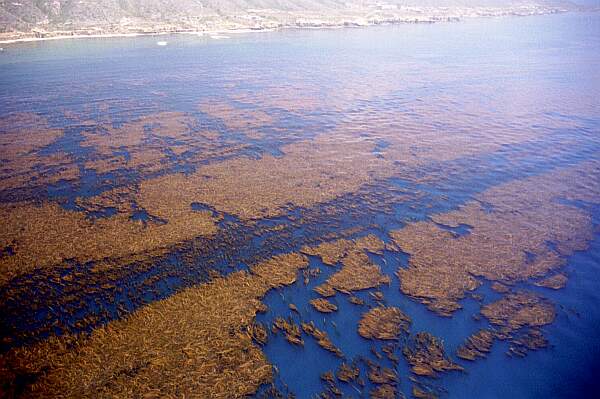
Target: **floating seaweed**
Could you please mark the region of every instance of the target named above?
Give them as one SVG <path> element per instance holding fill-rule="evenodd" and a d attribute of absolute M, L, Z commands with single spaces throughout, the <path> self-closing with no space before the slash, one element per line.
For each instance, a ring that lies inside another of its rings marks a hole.
<path fill-rule="evenodd" d="M 396 388 L 392 385 L 387 384 L 383 384 L 373 388 L 370 392 L 370 398 L 375 399 L 396 399 Z"/>
<path fill-rule="evenodd" d="M 129 396 L 142 396 L 152 392 L 159 396 L 182 395 L 198 395 L 204 397 L 244 396 L 253 393 L 260 385 L 272 381 L 272 368 L 248 332 L 263 297 L 268 290 L 293 283 L 297 279 L 298 271 L 308 265 L 307 259 L 297 253 L 275 257 L 251 268 L 252 273 L 240 271 L 187 290 L 142 308 L 128 317 L 99 328 L 89 335 L 69 335 L 59 338 L 54 337 L 41 343 L 13 349 L 0 357 L 0 383 L 10 392 L 20 388 L 29 397 L 46 397 L 53 391 L 70 397 Z M 22 386 L 16 386 L 16 381 L 29 381 Z"/>
<path fill-rule="evenodd" d="M 314 288 L 314 291 L 324 297 L 330 297 L 335 296 L 336 292 L 334 288 L 330 285 L 328 283 L 324 283 Z"/>
<path fill-rule="evenodd" d="M 500 327 L 502 331 L 510 333 L 519 329 L 525 326 L 534 327 L 540 326 L 551 323 L 555 317 L 555 313 L 554 306 L 548 300 L 530 292 L 524 291 L 518 291 L 513 293 L 509 293 L 504 297 L 497 301 L 483 307 L 481 313 L 494 325 Z"/>
<path fill-rule="evenodd" d="M 186 197 L 194 194 L 198 202 L 210 205 L 219 211 L 235 215 L 244 220 L 253 220 L 281 215 L 290 204 L 299 207 L 308 207 L 334 199 L 348 193 L 356 192 L 363 185 L 373 180 L 373 174 L 391 174 L 389 163 L 374 156 L 371 151 L 374 144 L 363 142 L 351 144 L 349 148 L 341 148 L 337 142 L 324 137 L 313 140 L 294 143 L 282 147 L 283 156 L 264 155 L 259 159 L 247 157 L 239 157 L 216 162 L 201 166 L 192 174 L 170 176 L 179 187 L 179 193 Z M 349 153 L 354 153 L 352 157 L 344 156 Z"/>
<path fill-rule="evenodd" d="M 330 313 L 335 311 L 338 309 L 337 306 L 330 302 L 326 299 L 324 298 L 318 298 L 310 301 L 311 305 L 318 311 L 324 313 Z"/>
<path fill-rule="evenodd" d="M 349 302 L 356 305 L 364 305 L 365 303 L 362 299 L 353 295 L 352 295 L 348 297 Z"/>
<path fill-rule="evenodd" d="M 139 180 L 91 197 L 74 200 L 80 211 L 68 211 L 43 198 L 0 205 L 0 218 L 5 224 L 0 234 L 0 285 L 43 269 L 48 284 L 36 286 L 48 291 L 78 281 L 95 283 L 82 287 L 95 302 L 102 291 L 124 295 L 123 275 L 114 271 L 135 265 L 144 274 L 151 260 L 165 256 L 186 241 L 214 236 L 225 213 L 239 217 L 246 226 L 258 226 L 260 218 L 283 215 L 291 208 L 323 206 L 323 214 L 346 212 L 327 202 L 358 193 L 367 185 L 394 175 L 421 182 L 437 178 L 431 175 L 417 176 L 414 168 L 489 151 L 536 137 L 535 128 L 499 135 L 493 128 L 440 138 L 439 132 L 424 132 L 407 117 L 404 135 L 397 134 L 397 126 L 382 124 L 379 113 L 357 112 L 326 135 L 281 146 L 281 155 L 243 154 L 248 145 L 224 141 L 219 132 L 198 130 L 196 118 L 174 112 L 148 115 L 122 125 L 85 123 L 82 146 L 91 152 L 83 167 L 102 173 L 126 170 L 139 173 Z M 267 310 L 260 300 L 269 289 L 291 284 L 307 262 L 301 255 L 281 256 L 223 278 L 215 272 L 211 281 L 145 307 L 130 316 L 122 304 L 116 305 L 121 320 L 96 329 L 88 336 L 65 336 L 10 351 L 0 359 L 0 378 L 10 390 L 16 381 L 24 381 L 26 395 L 42 397 L 52 391 L 75 397 L 120 396 L 246 396 L 272 377 L 272 369 L 257 346 L 267 340 L 267 328 L 253 321 L 255 313 Z M 412 223 L 393 236 L 394 246 L 411 254 L 409 268 L 398 272 L 403 292 L 418 299 L 440 314 L 449 315 L 461 305 L 457 302 L 486 278 L 497 286 L 542 277 L 537 283 L 559 289 L 560 277 L 546 277 L 562 264 L 562 257 L 584 247 L 592 229 L 588 214 L 556 199 L 598 202 L 598 164 L 586 163 L 567 170 L 495 187 L 455 212 L 432 217 L 432 222 Z M 42 154 L 40 150 L 64 135 L 62 130 L 49 129 L 46 122 L 33 115 L 0 120 L 0 131 L 5 126 L 25 126 L 12 132 L 3 132 L 0 147 L 3 153 L 2 190 L 80 178 L 80 166 L 69 153 Z M 366 252 L 383 253 L 383 242 L 372 235 L 361 238 L 327 241 L 316 247 L 314 241 L 301 250 L 341 269 L 315 290 L 325 297 L 389 284 L 389 279 L 370 260 Z M 495 337 L 511 339 L 511 352 L 517 355 L 547 344 L 538 326 L 552 322 L 547 302 L 514 294 L 484 307 L 481 313 L 500 329 Z M 202 104 L 202 111 L 256 141 L 266 136 L 256 128 L 274 125 L 275 117 L 262 110 L 233 107 L 221 102 Z M 408 320 L 378 322 L 388 316 L 361 319 L 371 338 L 398 337 Z M 450 367 L 440 344 L 433 338 L 424 338 L 410 356 L 433 358 L 439 368 Z M 328 104 L 346 104 L 356 85 L 372 93 L 386 93 L 385 83 L 355 81 L 354 87 L 336 92 Z M 280 319 L 275 322 L 290 342 L 302 342 L 300 328 L 291 320 Z M 326 349 L 338 354 L 324 332 L 309 323 L 301 327 Z M 99 313 L 77 321 L 77 329 L 95 326 L 108 319 Z M 469 337 L 466 349 L 484 353 L 487 336 Z M 70 291 L 61 300 L 72 304 L 71 312 L 86 307 L 81 297 Z M 387 397 L 394 388 L 390 381 L 370 392 L 373 397 Z M 450 234 L 437 224 L 452 228 L 465 224 L 472 227 L 468 235 Z M 134 204 L 150 216 L 147 224 L 132 221 Z M 380 198 L 370 197 L 363 202 L 368 208 L 389 210 L 391 201 L 374 205 Z M 170 273 L 145 276 L 143 284 L 153 288 Z M 113 207 L 117 215 L 91 220 L 89 215 Z M 341 376 L 351 376 L 360 384 L 359 372 L 348 366 Z M 393 362 L 397 347 L 386 345 L 381 349 Z M 66 269 L 70 259 L 93 267 Z M 425 397 L 433 394 L 414 387 L 414 396 Z M 341 396 L 330 375 L 330 393 Z M 304 284 L 316 275 L 304 268 Z M 174 167 L 185 165 L 189 173 L 174 173 Z M 290 223 L 309 223 L 305 219 L 290 217 Z M 38 310 L 42 302 L 32 301 L 31 312 Z M 351 295 L 350 303 L 363 304 L 360 299 Z M 323 106 L 314 98 L 310 107 Z M 557 179 L 565 185 L 547 184 Z M 192 250 L 186 257 L 193 258 L 198 254 Z"/>
<path fill-rule="evenodd" d="M 338 291 L 348 293 L 354 291 L 377 287 L 382 284 L 389 284 L 390 277 L 382 273 L 380 267 L 371 263 L 365 253 L 359 252 L 352 252 L 342 260 L 343 266 L 341 270 L 329 277 L 326 283 Z"/>
<path fill-rule="evenodd" d="M 563 274 L 558 274 L 547 277 L 533 284 L 537 286 L 549 288 L 557 290 L 565 287 L 568 278 Z"/>
<path fill-rule="evenodd" d="M 380 302 L 384 300 L 384 296 L 382 292 L 380 291 L 376 291 L 374 292 L 370 292 L 369 295 L 375 299 L 375 300 Z"/>
<path fill-rule="evenodd" d="M 285 332 L 285 337 L 288 342 L 295 345 L 299 345 L 303 346 L 304 342 L 301 337 L 301 328 L 290 319 L 286 320 L 281 317 L 275 319 L 273 324 L 272 331 L 275 332 L 280 331 L 280 330 Z"/>
<path fill-rule="evenodd" d="M 536 328 L 528 328 L 525 333 L 518 336 L 512 339 L 509 346 L 508 355 L 522 357 L 526 356 L 528 351 L 536 350 L 547 347 L 548 342 L 541 331 Z"/>
<path fill-rule="evenodd" d="M 328 371 L 320 375 L 321 380 L 322 380 L 329 383 L 335 383 L 335 379 L 334 375 L 332 371 Z"/>
<path fill-rule="evenodd" d="M 72 180 L 79 177 L 79 169 L 74 165 L 73 158 L 64 152 L 47 154 L 40 153 L 42 149 L 56 141 L 64 135 L 64 131 L 60 129 L 50 128 L 47 119 L 39 115 L 31 113 L 18 113 L 0 117 L 0 153 L 2 157 L 2 167 L 0 171 L 0 191 L 15 189 L 22 189 L 29 186 L 43 186 L 63 180 Z"/>
<path fill-rule="evenodd" d="M 458 348 L 457 352 L 457 356 L 466 360 L 474 360 L 478 357 L 485 357 L 491 349 L 494 338 L 494 333 L 491 331 L 482 329 L 468 337 L 465 343 Z"/>
<path fill-rule="evenodd" d="M 504 284 L 498 282 L 494 282 L 491 286 L 491 289 L 499 293 L 506 293 L 510 291 L 510 288 Z"/>
<path fill-rule="evenodd" d="M 410 325 L 410 318 L 406 315 L 397 307 L 378 307 L 370 310 L 364 314 L 359 322 L 358 331 L 361 336 L 368 339 L 380 339 L 384 340 L 397 339 L 402 332 L 407 332 Z"/>
<path fill-rule="evenodd" d="M 538 327 L 551 323 L 555 317 L 554 306 L 547 300 L 533 293 L 522 291 L 508 293 L 501 299 L 482 308 L 482 314 L 495 326 L 500 329 L 495 331 L 481 330 L 467 338 L 466 342 L 457 349 L 457 356 L 467 360 L 474 360 L 479 357 L 485 357 L 490 350 L 494 339 L 509 340 L 511 345 L 508 352 L 511 355 L 524 356 L 528 350 L 535 350 L 547 346 L 547 341 Z M 514 334 L 524 328 L 527 330 L 524 334 L 519 334 L 515 339 Z"/>
<path fill-rule="evenodd" d="M 334 296 L 336 290 L 344 293 L 376 287 L 382 284 L 389 284 L 390 278 L 382 273 L 380 267 L 371 263 L 366 252 L 382 253 L 385 244 L 374 235 L 368 235 L 353 241 L 344 239 L 323 243 L 316 247 L 304 247 L 301 252 L 311 255 L 320 256 L 323 262 L 332 266 L 341 261 L 342 268 L 327 279 L 327 281 L 315 288 L 316 292 L 325 297 Z"/>
<path fill-rule="evenodd" d="M 339 366 L 339 367 L 336 373 L 337 380 L 348 383 L 348 382 L 357 380 L 360 374 L 359 368 L 355 365 L 350 365 L 344 362 Z"/>
<path fill-rule="evenodd" d="M 317 341 L 318 345 L 327 350 L 333 353 L 339 357 L 343 357 L 343 353 L 331 342 L 326 332 L 318 329 L 312 321 L 310 323 L 301 323 L 304 332 L 314 337 Z"/>
<path fill-rule="evenodd" d="M 341 239 L 330 241 L 326 241 L 315 247 L 305 247 L 300 251 L 305 254 L 320 257 L 324 264 L 331 266 L 334 266 L 351 252 L 356 251 L 367 251 L 375 253 L 380 253 L 384 248 L 384 244 L 380 239 L 373 235 L 368 235 L 355 240 Z"/>
<path fill-rule="evenodd" d="M 263 324 L 258 322 L 253 322 L 250 328 L 250 333 L 255 342 L 259 343 L 260 345 L 264 345 L 267 343 L 268 339 L 268 333 L 266 328 Z"/>
<path fill-rule="evenodd" d="M 598 171 L 591 160 L 573 167 L 499 185 L 479 194 L 476 199 L 449 213 L 434 215 L 431 221 L 413 223 L 391 233 L 394 245 L 410 254 L 409 268 L 399 268 L 397 272 L 402 292 L 419 300 L 440 315 L 449 316 L 460 307 L 458 302 L 468 291 L 472 291 L 479 286 L 478 276 L 496 282 L 515 282 L 542 276 L 564 264 L 563 256 L 585 247 L 592 236 L 592 227 L 589 214 L 578 208 L 555 200 L 556 198 L 585 199 L 597 203 L 600 193 L 590 187 L 598 187 Z M 452 227 L 471 225 L 470 233 L 457 237 L 441 228 L 440 224 Z M 548 245 L 549 239 L 556 243 L 556 250 Z M 484 209 L 482 203 L 490 204 L 491 210 Z M 581 170 L 589 172 L 582 176 Z"/>
<path fill-rule="evenodd" d="M 396 354 L 398 348 L 398 344 L 396 343 L 389 343 L 387 344 L 382 346 L 382 350 L 386 355 L 386 356 L 392 363 L 396 364 L 398 363 L 399 359 Z"/>
<path fill-rule="evenodd" d="M 304 280 L 304 284 L 307 285 L 308 285 L 309 282 L 311 277 L 317 277 L 321 272 L 322 271 L 318 268 L 312 268 L 310 269 L 305 269 L 303 272 Z"/>
<path fill-rule="evenodd" d="M 368 363 L 369 369 L 368 373 L 368 377 L 371 382 L 375 384 L 396 384 L 398 381 L 398 376 L 396 371 L 387 367 L 383 367 L 373 362 L 369 361 Z"/>
<path fill-rule="evenodd" d="M 299 314 L 299 311 L 296 305 L 292 303 L 291 302 L 288 306 L 290 310 L 294 312 Z"/>
<path fill-rule="evenodd" d="M 261 128 L 271 125 L 275 122 L 274 118 L 263 110 L 259 108 L 247 109 L 249 108 L 238 108 L 231 105 L 227 102 L 211 100 L 205 101 L 199 104 L 199 110 L 211 117 L 221 119 L 226 125 L 228 129 L 232 129 L 237 131 L 241 131 L 248 137 L 254 139 L 259 139 L 264 137 L 258 130 Z"/>
<path fill-rule="evenodd" d="M 419 332 L 407 343 L 403 349 L 403 353 L 407 361 L 412 367 L 411 371 L 416 375 L 423 376 L 435 377 L 438 372 L 442 372 L 456 370 L 464 370 L 461 366 L 452 362 L 446 355 L 441 340 L 426 332 Z"/>
<path fill-rule="evenodd" d="M 439 397 L 433 392 L 424 390 L 421 388 L 415 385 L 413 385 L 412 392 L 413 397 L 417 399 L 436 399 Z"/>
<path fill-rule="evenodd" d="M 45 203 L 38 205 L 32 203 L 0 204 L 0 217 L 5 227 L 0 238 L 0 248 L 13 242 L 16 248 L 13 256 L 0 258 L 0 267 L 3 271 L 0 277 L 0 284 L 30 271 L 35 267 L 51 267 L 68 259 L 74 259 L 82 263 L 107 258 L 115 258 L 148 253 L 149 257 L 156 256 L 152 251 L 163 251 L 168 247 L 184 240 L 203 235 L 210 236 L 216 233 L 218 219 L 214 218 L 209 212 L 193 212 L 188 203 L 179 203 L 173 198 L 167 198 L 163 192 L 155 191 L 159 198 L 151 199 L 156 203 L 162 203 L 161 209 L 154 207 L 156 216 L 168 220 L 168 224 L 150 222 L 144 225 L 131 220 L 130 215 L 118 213 L 113 216 L 92 221 L 87 218 L 84 212 L 73 212 L 65 210 L 55 203 Z M 149 198 L 154 195 L 146 193 L 139 201 Z"/>
<path fill-rule="evenodd" d="M 318 247 L 306 247 L 302 248 L 301 252 L 307 255 L 319 256 L 324 264 L 331 266 L 334 266 L 347 254 L 348 250 L 354 246 L 352 240 L 340 239 L 334 241 L 321 243 Z"/>

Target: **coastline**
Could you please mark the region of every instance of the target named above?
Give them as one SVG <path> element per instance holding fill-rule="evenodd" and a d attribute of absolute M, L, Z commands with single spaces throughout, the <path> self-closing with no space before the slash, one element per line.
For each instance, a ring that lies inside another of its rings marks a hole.
<path fill-rule="evenodd" d="M 183 34 L 187 35 L 208 36 L 215 39 L 226 39 L 228 34 L 232 35 L 250 33 L 262 33 L 293 29 L 327 29 L 360 28 L 387 25 L 418 24 L 446 23 L 451 22 L 455 23 L 473 19 L 509 17 L 524 17 L 567 13 L 568 12 L 577 12 L 573 10 L 561 10 L 554 9 L 546 11 L 528 14 L 517 14 L 513 12 L 509 12 L 491 15 L 480 15 L 448 16 L 443 18 L 431 16 L 419 19 L 405 18 L 371 22 L 355 20 L 354 21 L 344 20 L 337 22 L 325 22 L 319 21 L 282 24 L 278 26 L 254 27 L 247 27 L 207 30 L 187 30 L 183 28 L 170 30 L 162 30 L 138 32 L 123 32 L 88 34 L 58 34 L 54 36 L 51 34 L 65 31 L 52 31 L 44 32 L 50 36 L 40 37 L 31 37 L 31 36 L 0 40 L 0 45 L 7 45 L 58 40 L 75 39 L 113 38 L 124 37 L 154 36 L 177 35 Z M 32 33 L 22 33 L 27 36 Z"/>
<path fill-rule="evenodd" d="M 20 38 L 16 39 L 0 40 L 0 45 L 5 44 L 13 44 L 50 41 L 58 40 L 79 39 L 113 38 L 124 37 L 156 36 L 177 35 L 217 36 L 222 36 L 213 38 L 217 39 L 222 39 L 226 37 L 220 35 L 232 34 L 230 35 L 249 33 L 264 33 L 287 29 L 293 29 L 297 27 L 284 27 L 282 28 L 248 29 L 221 30 L 209 31 L 168 31 L 154 32 L 132 33 L 113 33 L 86 35 L 60 35 L 40 38 L 32 37 Z M 327 29 L 324 27 L 320 29 Z"/>

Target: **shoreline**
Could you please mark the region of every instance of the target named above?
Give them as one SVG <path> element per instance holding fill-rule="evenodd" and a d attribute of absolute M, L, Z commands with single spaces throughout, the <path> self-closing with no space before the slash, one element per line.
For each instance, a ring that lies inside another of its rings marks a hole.
<path fill-rule="evenodd" d="M 570 10 L 555 10 L 551 12 L 522 15 L 509 13 L 500 15 L 463 16 L 449 17 L 442 19 L 404 20 L 379 22 L 373 23 L 353 23 L 346 21 L 341 22 L 338 24 L 325 24 L 317 26 L 311 26 L 298 24 L 294 25 L 293 24 L 276 27 L 254 28 L 225 29 L 198 31 L 186 31 L 180 30 L 148 32 L 134 32 L 112 33 L 60 35 L 45 37 L 24 37 L 12 39 L 0 40 L 0 45 L 40 42 L 59 40 L 78 39 L 86 39 L 153 36 L 180 35 L 215 36 L 214 39 L 226 39 L 228 34 L 232 35 L 250 33 L 263 33 L 296 29 L 305 30 L 328 29 L 361 28 L 389 25 L 418 24 L 450 23 L 462 22 L 475 19 L 511 17 L 526 17 L 570 13 L 578 11 Z M 46 33 L 52 34 L 52 31 Z"/>
<path fill-rule="evenodd" d="M 207 36 L 211 37 L 215 35 L 215 39 L 221 39 L 225 37 L 216 37 L 228 34 L 235 35 L 235 34 L 256 33 L 264 33 L 278 31 L 288 29 L 299 29 L 295 27 L 283 27 L 281 28 L 249 29 L 221 30 L 209 31 L 175 31 L 153 32 L 127 33 L 114 33 L 87 35 L 60 35 L 42 38 L 30 37 L 4 40 L 0 40 L 0 45 L 5 44 L 13 44 L 37 42 L 74 39 L 75 40 L 84 39 L 110 38 L 152 36 L 181 35 Z M 321 29 L 325 29 L 328 27 L 323 27 Z"/>

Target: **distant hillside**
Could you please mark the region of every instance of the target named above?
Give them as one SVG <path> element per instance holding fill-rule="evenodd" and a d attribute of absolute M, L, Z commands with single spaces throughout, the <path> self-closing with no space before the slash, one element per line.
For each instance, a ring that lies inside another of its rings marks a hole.
<path fill-rule="evenodd" d="M 300 25 L 365 24 L 381 22 L 423 21 L 468 16 L 506 14 L 526 15 L 532 13 L 539 13 L 563 11 L 573 7 L 571 3 L 558 0 L 403 0 L 378 1 L 374 0 L 53 0 L 0 0 L 0 32 L 40 32 L 89 30 L 103 32 L 163 31 L 250 28 L 257 29 Z"/>

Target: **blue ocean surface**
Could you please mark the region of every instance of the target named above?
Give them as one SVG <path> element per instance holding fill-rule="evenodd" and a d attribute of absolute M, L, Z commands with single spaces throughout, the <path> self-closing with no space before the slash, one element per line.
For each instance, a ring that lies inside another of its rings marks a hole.
<path fill-rule="evenodd" d="M 78 182 L 60 181 L 35 194 L 0 191 L 2 202 L 21 197 L 57 201 L 66 209 L 77 210 L 76 197 L 91 197 L 118 185 L 126 185 L 142 178 L 134 171 L 101 174 L 84 166 L 90 150 L 81 144 L 86 125 L 68 115 L 77 114 L 118 127 L 138 117 L 170 110 L 196 115 L 202 128 L 223 132 L 230 143 L 249 144 L 238 154 L 259 158 L 265 155 L 281 156 L 281 146 L 331 132 L 357 115 L 372 115 L 373 124 L 356 126 L 366 131 L 377 130 L 380 122 L 402 131 L 408 121 L 421 129 L 440 133 L 490 129 L 507 132 L 529 129 L 545 133 L 539 139 L 506 145 L 501 150 L 428 166 L 421 172 L 442 177 L 431 183 L 389 179 L 384 188 L 420 191 L 420 198 L 394 204 L 392 212 L 364 211 L 360 220 L 348 215 L 336 216 L 335 225 L 347 229 L 369 226 L 369 232 L 389 243 L 389 232 L 437 213 L 453 210 L 485 190 L 499 184 L 600 157 L 600 15 L 596 13 L 571 13 L 521 18 L 517 17 L 466 20 L 458 23 L 417 24 L 329 30 L 304 30 L 235 34 L 220 40 L 194 35 L 152 36 L 45 41 L 6 46 L 0 54 L 0 116 L 29 111 L 47 118 L 50 126 L 65 129 L 65 136 L 43 150 L 49 153 L 71 153 L 81 170 Z M 529 353 L 523 358 L 507 356 L 508 343 L 497 341 L 488 357 L 474 362 L 456 360 L 466 371 L 445 373 L 429 381 L 443 398 L 592 398 L 600 396 L 600 218 L 599 208 L 582 204 L 591 214 L 596 233 L 588 248 L 569 256 L 563 269 L 569 279 L 565 288 L 556 290 L 527 286 L 556 303 L 557 320 L 542 328 L 550 347 Z M 301 278 L 289 287 L 270 291 L 263 300 L 269 310 L 256 319 L 269 327 L 276 317 L 313 321 L 349 359 L 372 358 L 372 346 L 381 351 L 382 344 L 359 337 L 356 327 L 364 309 L 350 303 L 342 294 L 332 300 L 340 309 L 326 318 L 308 303 L 319 296 L 312 290 L 335 271 L 311 255 L 310 264 L 323 272 L 306 286 Z M 488 325 L 485 320 L 474 318 L 482 304 L 468 296 L 453 317 L 440 317 L 400 292 L 396 269 L 408 265 L 408 255 L 386 250 L 383 255 L 370 254 L 371 260 L 392 278 L 390 285 L 381 287 L 387 305 L 397 306 L 412 319 L 411 332 L 427 331 L 441 339 L 450 357 L 469 335 Z M 262 349 L 276 369 L 274 387 L 298 398 L 313 398 L 324 390 L 320 375 L 339 366 L 340 360 L 307 336 L 303 347 L 289 345 L 281 334 L 269 333 L 269 341 Z M 198 108 L 199 102 L 222 98 L 243 108 L 266 110 L 278 118 L 257 137 L 246 137 Z M 159 294 L 135 288 L 145 303 L 164 298 L 204 278 L 183 271 L 157 283 Z M 223 272 L 247 268 L 245 258 L 260 251 L 269 237 L 264 235 L 242 245 L 233 262 L 223 261 Z M 328 230 L 324 219 L 324 226 L 296 225 L 290 226 L 295 242 L 272 252 L 297 251 L 316 229 Z M 411 396 L 410 368 L 401 355 L 398 365 L 383 359 L 382 364 L 395 368 L 400 378 L 399 391 Z M 301 100 L 290 106 L 274 94 L 273 88 L 318 100 L 319 106 L 303 109 Z M 288 223 L 312 210 L 292 208 L 284 217 L 258 220 L 257 227 Z M 366 398 L 373 385 L 367 381 L 365 386 L 340 384 L 345 396 Z M 183 161 L 154 175 L 192 172 L 197 166 Z M 501 297 L 487 282 L 476 290 L 487 304 Z M 226 214 L 219 228 L 244 228 L 235 216 Z M 151 217 L 142 208 L 131 216 L 144 224 Z M 26 316 L 14 322 L 17 328 L 26 329 L 32 321 Z M 107 207 L 90 218 L 110 217 L 116 211 Z M 356 295 L 370 304 L 376 303 L 368 290 Z M 123 300 L 123 306 L 132 312 L 141 305 Z M 455 235 L 468 234 L 468 225 L 451 230 Z M 119 312 L 110 310 L 103 323 L 119 317 Z M 178 264 L 175 255 L 158 267 Z M 46 320 L 49 313 L 42 308 L 36 320 Z M 214 211 L 199 202 L 192 209 Z M 289 311 L 290 302 L 296 305 L 300 313 Z M 551 148 L 551 156 L 536 155 Z M 90 298 L 90 313 L 98 309 Z M 374 151 L 385 149 L 383 140 Z"/>

